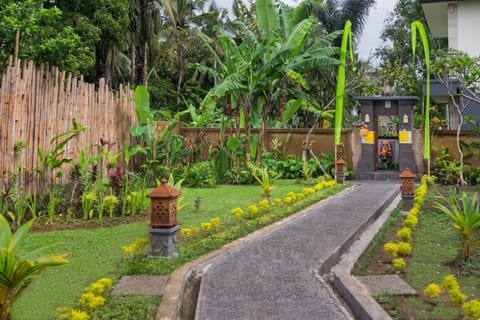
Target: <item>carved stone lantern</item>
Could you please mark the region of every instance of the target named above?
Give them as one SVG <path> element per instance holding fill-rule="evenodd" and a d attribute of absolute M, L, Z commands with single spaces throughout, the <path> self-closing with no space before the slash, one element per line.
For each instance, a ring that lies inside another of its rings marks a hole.
<path fill-rule="evenodd" d="M 415 195 L 414 180 L 416 176 L 415 174 L 410 171 L 408 167 L 398 176 L 401 178 L 401 184 L 402 206 L 402 210 L 405 211 L 409 211 L 413 206 L 413 199 Z"/>
<path fill-rule="evenodd" d="M 151 221 L 149 231 L 150 235 L 151 251 L 149 257 L 154 258 L 158 258 L 159 257 L 167 259 L 178 255 L 175 250 L 176 238 L 176 232 L 182 227 L 177 224 L 177 198 L 181 193 L 168 184 L 165 178 L 162 180 L 160 185 L 147 195 L 151 200 Z"/>
<path fill-rule="evenodd" d="M 176 198 L 181 194 L 176 189 L 170 186 L 165 178 L 163 178 L 160 185 L 147 195 L 151 200 L 151 220 L 150 227 L 155 228 L 166 228 L 171 227 L 177 224 L 177 205 Z"/>
<path fill-rule="evenodd" d="M 414 186 L 414 180 L 416 176 L 416 175 L 411 172 L 408 167 L 398 176 L 401 178 L 401 191 L 402 195 L 414 195 L 415 191 Z"/>
<path fill-rule="evenodd" d="M 346 163 L 344 159 L 340 157 L 340 158 L 336 160 L 336 177 L 337 183 L 344 183 L 345 179 L 345 170 L 344 170 Z"/>

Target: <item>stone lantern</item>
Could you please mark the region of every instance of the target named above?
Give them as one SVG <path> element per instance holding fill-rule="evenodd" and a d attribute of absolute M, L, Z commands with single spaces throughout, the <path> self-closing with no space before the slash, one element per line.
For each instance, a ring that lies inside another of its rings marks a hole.
<path fill-rule="evenodd" d="M 176 232 L 180 229 L 180 225 L 177 224 L 177 198 L 181 193 L 168 184 L 165 178 L 162 180 L 160 185 L 147 195 L 151 200 L 151 221 L 149 230 L 150 234 L 151 250 L 150 257 L 156 257 L 169 258 L 177 255 L 175 250 L 176 236 Z"/>
<path fill-rule="evenodd" d="M 398 176 L 401 178 L 401 184 L 402 206 L 402 210 L 405 211 L 409 211 L 413 206 L 413 199 L 415 195 L 414 180 L 416 176 L 416 175 L 411 172 L 408 167 Z"/>
<path fill-rule="evenodd" d="M 171 227 L 177 224 L 177 210 L 176 199 L 181 193 L 175 189 L 168 184 L 166 179 L 163 178 L 160 185 L 147 195 L 151 200 L 151 222 L 150 227 L 155 228 L 160 228 Z"/>
<path fill-rule="evenodd" d="M 346 164 L 346 163 L 343 158 L 340 157 L 340 158 L 336 160 L 336 177 L 337 183 L 344 183 L 345 181 L 345 172 L 344 168 Z"/>

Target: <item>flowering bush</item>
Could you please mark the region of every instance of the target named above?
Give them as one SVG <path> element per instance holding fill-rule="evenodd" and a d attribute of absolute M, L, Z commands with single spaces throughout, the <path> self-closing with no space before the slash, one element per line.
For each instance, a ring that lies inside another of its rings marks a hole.
<path fill-rule="evenodd" d="M 413 229 L 418 223 L 418 218 L 410 213 L 404 221 L 403 226 L 407 228 Z"/>
<path fill-rule="evenodd" d="M 396 237 L 401 241 L 407 242 L 411 241 L 411 229 L 404 227 L 397 231 Z"/>
<path fill-rule="evenodd" d="M 252 215 L 254 215 L 258 213 L 258 207 L 255 205 L 249 205 L 247 208 L 247 212 Z"/>
<path fill-rule="evenodd" d="M 406 242 L 399 242 L 398 245 L 398 254 L 402 255 L 403 256 L 407 256 L 411 255 L 412 247 L 410 243 Z"/>
<path fill-rule="evenodd" d="M 458 289 L 459 287 L 457 280 L 455 276 L 456 275 L 449 275 L 445 276 L 443 281 L 442 283 L 442 287 L 448 290 Z"/>
<path fill-rule="evenodd" d="M 325 186 L 324 182 L 323 181 L 319 183 L 314 186 L 314 188 L 317 192 L 318 191 L 322 190 Z"/>
<path fill-rule="evenodd" d="M 64 307 L 60 307 L 55 310 L 57 314 L 57 319 L 60 320 L 89 320 L 90 318 L 87 312 L 85 311 L 74 309 Z"/>
<path fill-rule="evenodd" d="M 143 253 L 150 241 L 148 237 L 143 237 L 145 238 L 139 238 L 135 240 L 132 244 L 121 247 L 125 257 L 125 258 L 130 259 L 134 257 L 134 256 L 138 254 L 139 255 Z"/>
<path fill-rule="evenodd" d="M 470 301 L 463 304 L 462 309 L 465 315 L 465 319 L 470 320 L 476 320 L 480 319 L 480 301 L 475 299 Z"/>
<path fill-rule="evenodd" d="M 240 218 L 244 213 L 244 212 L 241 208 L 237 207 L 231 210 L 231 212 L 236 218 Z"/>
<path fill-rule="evenodd" d="M 106 291 L 112 287 L 112 280 L 108 278 L 103 278 L 89 285 L 85 290 L 86 293 L 91 293 L 95 295 L 103 295 Z"/>
<path fill-rule="evenodd" d="M 56 309 L 57 317 L 58 320 L 87 320 L 91 319 L 90 315 L 95 315 L 99 308 L 103 306 L 106 301 L 105 294 L 107 294 L 112 285 L 112 280 L 107 278 L 103 278 L 91 284 L 86 288 L 85 287 L 84 292 L 81 296 L 78 301 L 79 305 L 85 310 L 71 309 L 73 308 L 60 307 Z"/>
<path fill-rule="evenodd" d="M 297 194 L 294 192 L 288 192 L 287 197 L 289 197 L 293 200 L 291 201 L 295 201 L 297 200 L 296 197 Z"/>
<path fill-rule="evenodd" d="M 260 210 L 264 212 L 267 211 L 270 205 L 269 201 L 266 199 L 264 199 L 259 202 L 259 206 Z"/>
<path fill-rule="evenodd" d="M 110 217 L 113 217 L 113 214 L 117 205 L 119 202 L 119 200 L 117 196 L 113 195 L 106 195 L 104 199 L 104 205 Z"/>
<path fill-rule="evenodd" d="M 463 304 L 467 297 L 462 293 L 461 292 L 459 288 L 455 288 L 451 290 L 449 290 L 449 295 L 451 300 L 453 304 L 458 306 L 459 305 Z"/>
<path fill-rule="evenodd" d="M 92 293 L 83 293 L 79 300 L 79 304 L 88 310 L 93 311 L 99 308 L 104 305 L 106 300 L 104 297 L 96 295 Z"/>
<path fill-rule="evenodd" d="M 192 233 L 192 229 L 190 228 L 181 228 L 180 232 L 184 235 L 187 236 L 191 235 Z"/>
<path fill-rule="evenodd" d="M 305 195 L 304 193 L 297 193 L 296 196 L 296 200 L 300 201 L 304 199 Z"/>
<path fill-rule="evenodd" d="M 398 250 L 398 246 L 397 244 L 392 242 L 389 242 L 384 244 L 384 248 L 383 251 L 388 254 L 392 255 L 392 257 L 396 257 L 397 255 Z"/>
<path fill-rule="evenodd" d="M 395 270 L 400 271 L 404 269 L 406 265 L 406 262 L 401 258 L 397 258 L 393 260 L 393 265 L 395 269 Z"/>
<path fill-rule="evenodd" d="M 218 228 L 220 224 L 221 219 L 218 217 L 214 217 L 216 218 L 212 218 L 210 221 L 211 224 L 214 229 L 218 229 Z"/>
<path fill-rule="evenodd" d="M 417 216 L 419 213 L 419 208 L 418 206 L 414 206 L 409 212 L 409 216 Z"/>
<path fill-rule="evenodd" d="M 441 290 L 440 286 L 434 283 L 430 283 L 424 290 L 424 295 L 432 299 L 438 298 L 441 294 Z"/>
<path fill-rule="evenodd" d="M 315 192 L 315 189 L 313 188 L 304 188 L 303 191 L 304 194 L 307 195 L 311 194 Z"/>
<path fill-rule="evenodd" d="M 283 203 L 287 204 L 287 205 L 293 202 L 294 200 L 292 197 L 288 196 L 283 199 Z"/>
<path fill-rule="evenodd" d="M 200 225 L 202 229 L 203 229 L 208 231 L 212 229 L 213 227 L 212 223 L 208 222 L 202 222 Z"/>

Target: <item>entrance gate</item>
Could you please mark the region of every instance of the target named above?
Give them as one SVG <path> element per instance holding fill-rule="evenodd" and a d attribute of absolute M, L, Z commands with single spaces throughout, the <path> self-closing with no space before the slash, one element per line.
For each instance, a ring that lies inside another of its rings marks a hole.
<path fill-rule="evenodd" d="M 358 173 L 373 172 L 383 170 L 392 172 L 402 172 L 407 167 L 415 174 L 417 170 L 413 154 L 413 108 L 419 98 L 414 96 L 372 96 L 368 97 L 358 97 L 357 99 L 361 104 L 361 118 L 364 128 L 362 131 L 361 151 L 361 157 L 357 169 Z"/>

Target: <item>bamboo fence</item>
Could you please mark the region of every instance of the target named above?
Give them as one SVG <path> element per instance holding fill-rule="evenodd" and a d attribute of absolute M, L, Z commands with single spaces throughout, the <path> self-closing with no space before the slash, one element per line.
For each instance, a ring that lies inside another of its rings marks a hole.
<path fill-rule="evenodd" d="M 20 171 L 30 191 L 38 189 L 40 182 L 35 180 L 36 170 L 39 166 L 38 150 L 40 149 L 45 153 L 52 150 L 51 139 L 57 135 L 73 128 L 73 119 L 86 127 L 86 131 L 70 141 L 65 147 L 62 157 L 77 161 L 80 150 L 85 150 L 88 156 L 99 154 L 100 139 L 110 142 L 109 149 L 111 155 L 122 151 L 122 141 L 131 141 L 129 129 L 136 121 L 133 99 L 133 91 L 128 87 L 121 87 L 115 92 L 110 91 L 103 78 L 99 81 L 98 90 L 94 85 L 59 70 L 55 67 L 35 66 L 32 61 L 22 61 L 10 57 L 8 66 L 1 77 L 0 98 L 0 179 L 6 183 L 11 175 Z M 71 165 L 66 164 L 62 166 L 66 173 L 54 182 L 63 183 L 68 182 Z M 16 153 L 15 146 L 23 143 L 27 146 L 22 152 Z"/>

